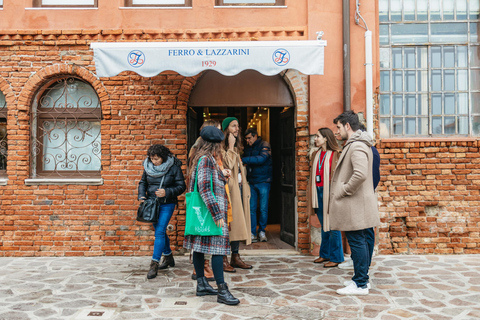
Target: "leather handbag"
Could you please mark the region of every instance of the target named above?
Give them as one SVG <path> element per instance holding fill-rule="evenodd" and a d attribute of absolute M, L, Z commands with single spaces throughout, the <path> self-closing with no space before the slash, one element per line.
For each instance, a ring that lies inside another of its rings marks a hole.
<path fill-rule="evenodd" d="M 158 217 L 160 210 L 161 204 L 158 198 L 154 197 L 155 198 L 148 198 L 143 201 L 139 206 L 137 210 L 137 215 L 136 220 L 140 222 L 152 223 L 156 223 L 158 221 Z M 159 186 L 159 190 L 162 187 L 165 176 L 164 175 Z"/>
<path fill-rule="evenodd" d="M 186 214 L 185 235 L 206 236 L 219 236 L 223 234 L 222 227 L 217 226 L 210 212 L 202 199 L 197 187 L 198 169 L 198 162 L 195 175 L 194 190 L 193 192 L 186 193 Z M 213 188 L 212 175 L 210 181 L 213 197 L 216 198 L 213 192 Z"/>

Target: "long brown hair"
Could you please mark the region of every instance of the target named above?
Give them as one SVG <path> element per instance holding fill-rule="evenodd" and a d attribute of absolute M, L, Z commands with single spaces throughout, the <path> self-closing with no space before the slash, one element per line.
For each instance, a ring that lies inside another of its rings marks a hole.
<path fill-rule="evenodd" d="M 190 168 L 192 165 L 194 156 L 198 149 L 200 144 L 204 144 L 205 141 L 199 137 L 191 148 L 188 155 L 188 163 L 187 167 Z M 211 126 L 213 126 L 218 128 L 220 127 L 221 129 L 221 125 L 219 121 L 211 119 L 209 119 L 204 122 L 200 128 L 200 132 L 204 127 Z"/>
<path fill-rule="evenodd" d="M 332 130 L 328 128 L 324 127 L 325 128 L 321 128 L 317 131 L 327 140 L 327 150 L 336 151 L 340 152 L 342 150 L 341 149 L 338 145 L 337 141 L 334 135 Z"/>
<path fill-rule="evenodd" d="M 191 176 L 195 170 L 198 162 L 201 157 L 206 156 L 212 156 L 218 160 L 221 154 L 221 144 L 217 142 L 210 142 L 206 141 L 200 137 L 198 141 L 198 144 L 196 149 L 191 160 L 191 164 L 189 168 L 189 176 Z"/>
<path fill-rule="evenodd" d="M 241 129 L 239 126 L 238 136 L 237 134 L 236 141 L 234 147 L 235 148 L 236 148 L 239 155 L 240 155 L 243 153 L 244 147 L 242 141 Z M 230 134 L 228 131 L 228 126 L 224 132 L 225 139 L 222 142 L 222 148 L 226 151 L 228 151 L 229 147 L 228 146 L 228 135 Z"/>

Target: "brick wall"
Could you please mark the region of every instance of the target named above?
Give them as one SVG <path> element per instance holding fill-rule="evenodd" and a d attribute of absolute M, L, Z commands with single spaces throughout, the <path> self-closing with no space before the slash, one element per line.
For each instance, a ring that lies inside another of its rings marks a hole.
<path fill-rule="evenodd" d="M 169 147 L 178 158 L 186 163 L 186 116 L 188 99 L 198 76 L 186 78 L 175 73 L 165 72 L 155 77 L 144 78 L 132 72 L 124 72 L 115 77 L 98 79 L 95 74 L 93 52 L 89 47 L 90 41 L 143 40 L 147 39 L 166 40 L 171 36 L 208 37 L 213 34 L 206 32 L 165 34 L 161 32 L 83 30 L 17 31 L 1 30 L 0 35 L 0 88 L 6 97 L 8 112 L 7 126 L 8 134 L 7 186 L 0 186 L 0 256 L 86 256 L 109 255 L 151 255 L 154 234 L 150 224 L 137 223 L 134 218 L 137 206 L 137 185 L 142 173 L 142 163 L 151 144 L 162 143 Z M 66 74 L 75 75 L 90 83 L 100 97 L 103 118 L 101 124 L 103 185 L 25 185 L 25 179 L 30 178 L 30 113 L 32 102 L 38 89 L 49 79 Z M 308 171 L 303 155 L 308 137 L 307 77 L 291 70 L 286 77 L 297 99 L 297 168 L 299 180 L 299 249 L 305 252 L 308 248 L 308 232 L 304 198 L 306 185 L 302 171 Z M 183 244 L 184 214 L 183 195 L 171 221 L 175 229 L 169 233 L 172 247 L 179 249 Z M 262 36 L 262 34 L 247 30 L 232 33 L 235 40 L 247 40 L 240 37 Z M 294 39 L 303 36 L 303 29 L 284 36 Z M 264 41 L 272 36 L 272 32 L 266 32 Z"/>
<path fill-rule="evenodd" d="M 385 254 L 399 253 L 420 254 L 462 254 L 480 253 L 480 161 L 478 140 L 464 139 L 467 141 L 395 142 L 381 142 L 377 147 L 381 155 L 381 182 L 378 188 L 382 225 L 379 229 L 379 252 Z"/>

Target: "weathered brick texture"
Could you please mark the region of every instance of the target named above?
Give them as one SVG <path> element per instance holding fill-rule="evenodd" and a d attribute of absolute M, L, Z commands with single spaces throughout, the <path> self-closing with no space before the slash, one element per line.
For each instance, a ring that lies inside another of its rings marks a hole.
<path fill-rule="evenodd" d="M 150 224 L 136 223 L 135 218 L 137 205 L 137 186 L 143 170 L 142 163 L 151 144 L 162 143 L 169 147 L 176 156 L 185 163 L 187 155 L 186 118 L 188 99 L 198 77 L 184 77 L 172 72 L 165 72 L 155 77 L 145 78 L 131 72 L 124 72 L 114 78 L 96 78 L 92 50 L 88 47 L 91 41 L 115 41 L 119 40 L 166 39 L 168 35 L 161 32 L 138 32 L 134 30 L 84 30 L 14 31 L 2 30 L 0 34 L 0 88 L 6 97 L 8 112 L 7 126 L 8 142 L 7 186 L 0 186 L 0 256 L 87 256 L 110 255 L 151 255 L 153 248 L 153 229 Z M 25 179 L 30 178 L 30 162 L 31 105 L 37 91 L 48 79 L 65 74 L 75 75 L 90 83 L 100 97 L 103 117 L 101 122 L 102 160 L 102 171 L 103 185 L 25 185 Z M 308 130 L 307 77 L 292 70 L 286 77 L 298 103 L 296 120 L 297 132 L 297 158 L 299 209 L 299 250 L 307 253 L 309 236 L 305 206 L 306 175 L 301 173 L 308 172 L 308 164 L 305 159 Z M 185 216 L 184 196 L 181 196 L 179 205 L 171 221 L 174 228 L 169 234 L 173 248 L 178 249 L 182 247 Z M 235 40 L 255 34 L 260 37 L 277 37 L 283 35 L 274 31 L 260 31 L 229 32 Z M 292 31 L 287 37 L 303 37 L 303 31 Z M 196 35 L 206 38 L 209 32 Z M 212 37 L 221 36 L 216 32 Z"/>
<path fill-rule="evenodd" d="M 381 182 L 378 188 L 382 225 L 379 229 L 379 252 L 384 253 L 436 254 L 480 253 L 480 161 L 478 140 L 471 141 L 383 142 L 377 145 L 381 155 Z"/>

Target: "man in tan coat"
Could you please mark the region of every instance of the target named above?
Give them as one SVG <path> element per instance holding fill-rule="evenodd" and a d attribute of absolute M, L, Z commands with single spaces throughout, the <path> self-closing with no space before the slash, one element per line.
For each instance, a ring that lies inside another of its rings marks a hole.
<path fill-rule="evenodd" d="M 345 287 L 336 291 L 339 295 L 368 295 L 370 286 L 368 272 L 375 239 L 371 237 L 374 227 L 380 225 L 377 198 L 372 187 L 373 183 L 372 169 L 373 157 L 371 148 L 373 141 L 369 134 L 361 131 L 358 116 L 352 111 L 346 111 L 334 120 L 339 134 L 343 140 L 347 140 L 340 157 L 335 171 L 333 175 L 330 192 L 330 226 L 332 230 L 345 231 L 351 250 L 351 255 L 354 266 L 354 275 L 352 279 L 344 283 Z"/>

